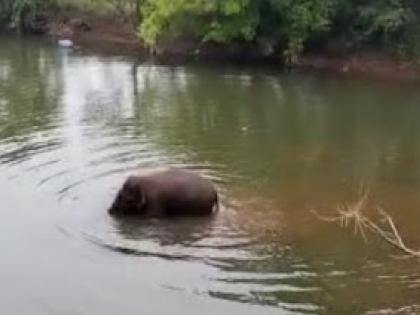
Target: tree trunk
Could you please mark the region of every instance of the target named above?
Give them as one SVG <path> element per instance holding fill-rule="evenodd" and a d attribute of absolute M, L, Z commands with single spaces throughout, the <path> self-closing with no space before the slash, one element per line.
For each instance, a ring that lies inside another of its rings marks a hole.
<path fill-rule="evenodd" d="M 136 0 L 135 7 L 135 18 L 136 24 L 135 22 L 136 27 L 139 26 L 140 23 L 142 18 L 141 10 L 143 2 L 143 0 Z"/>

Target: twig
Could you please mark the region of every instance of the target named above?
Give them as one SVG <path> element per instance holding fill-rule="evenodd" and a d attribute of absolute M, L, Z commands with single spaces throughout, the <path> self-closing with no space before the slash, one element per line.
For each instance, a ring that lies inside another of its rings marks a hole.
<path fill-rule="evenodd" d="M 420 250 L 414 250 L 407 245 L 403 239 L 400 232 L 391 216 L 381 208 L 377 207 L 377 211 L 382 218 L 385 226 L 383 227 L 377 224 L 371 219 L 362 213 L 365 208 L 366 203 L 368 199 L 368 193 L 366 190 L 355 204 L 346 204 L 337 206 L 337 216 L 325 216 L 320 214 L 315 210 L 310 211 L 313 213 L 321 220 L 326 222 L 337 223 L 341 227 L 347 228 L 353 220 L 354 226 L 354 234 L 356 235 L 360 234 L 366 243 L 367 241 L 367 236 L 365 230 L 370 230 L 381 237 L 390 244 L 411 257 L 420 258 Z"/>

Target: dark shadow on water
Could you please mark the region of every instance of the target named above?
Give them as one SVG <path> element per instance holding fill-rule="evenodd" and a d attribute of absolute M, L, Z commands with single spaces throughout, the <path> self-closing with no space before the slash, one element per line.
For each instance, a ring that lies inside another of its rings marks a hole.
<path fill-rule="evenodd" d="M 182 218 L 178 217 L 164 218 L 128 217 L 113 217 L 112 221 L 114 231 L 116 238 L 105 239 L 86 234 L 84 235 L 87 240 L 95 244 L 119 253 L 144 257 L 156 257 L 168 259 L 193 260 L 200 260 L 205 258 L 193 254 L 188 251 L 169 250 L 167 254 L 163 248 L 175 249 L 192 248 L 202 240 L 211 235 L 215 223 L 217 214 L 213 216 L 207 217 L 194 217 Z M 153 243 L 152 248 L 143 248 L 144 242 Z M 200 248 L 199 244 L 196 248 Z"/>
<path fill-rule="evenodd" d="M 196 242 L 205 237 L 209 232 L 215 219 L 214 217 L 188 218 L 171 217 L 171 218 L 160 219 L 146 218 L 123 218 L 115 219 L 115 229 L 124 239 L 133 240 L 137 240 L 152 239 L 158 242 L 160 246 L 165 246 L 182 245 L 187 246 Z"/>

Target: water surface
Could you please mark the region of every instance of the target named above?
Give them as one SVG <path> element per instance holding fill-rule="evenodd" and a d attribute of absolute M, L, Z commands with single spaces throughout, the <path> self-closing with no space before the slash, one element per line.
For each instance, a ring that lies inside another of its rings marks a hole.
<path fill-rule="evenodd" d="M 163 66 L 119 56 L 103 56 L 78 50 L 62 50 L 53 43 L 36 39 L 0 38 L 0 189 L 2 219 L 0 223 L 0 295 L 0 306 L 5 314 L 139 314 L 195 313 L 223 314 L 414 314 L 420 311 L 420 264 L 416 260 L 395 258 L 400 253 L 378 238 L 368 234 L 368 243 L 348 230 L 320 221 L 310 210 L 333 215 L 338 204 L 355 202 L 360 196 L 360 186 L 369 191 L 368 210 L 380 206 L 392 214 L 410 245 L 419 247 L 420 191 L 420 95 L 417 83 L 376 82 L 365 79 L 320 74 L 282 73 L 274 69 L 195 65 L 185 66 Z M 128 175 L 143 169 L 163 166 L 186 167 L 214 181 L 221 195 L 223 209 L 212 219 L 147 220 L 114 220 L 105 213 L 117 190 Z"/>

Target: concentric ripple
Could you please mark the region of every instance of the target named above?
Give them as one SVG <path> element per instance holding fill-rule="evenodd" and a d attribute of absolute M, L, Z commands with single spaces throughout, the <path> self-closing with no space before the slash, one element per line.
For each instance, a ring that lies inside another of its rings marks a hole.
<path fill-rule="evenodd" d="M 54 200 L 60 219 L 54 223 L 58 230 L 81 246 L 93 246 L 112 255 L 128 255 L 135 264 L 149 260 L 163 265 L 171 276 L 160 284 L 162 288 L 227 300 L 279 308 L 287 314 L 351 314 L 355 312 L 380 315 L 387 309 L 399 314 L 417 307 L 420 278 L 417 265 L 405 260 L 396 262 L 389 257 L 391 250 L 378 240 L 367 244 L 339 229 L 326 225 L 309 214 L 312 208 L 323 210 L 328 206 L 353 197 L 354 188 L 361 179 L 367 180 L 384 205 L 405 205 L 408 213 L 420 205 L 418 190 L 420 186 L 420 151 L 414 148 L 420 137 L 419 123 L 410 117 L 420 117 L 419 93 L 410 91 L 413 100 L 397 111 L 393 106 L 397 94 L 406 96 L 406 90 L 386 90 L 393 95 L 382 95 L 384 88 L 373 85 L 366 91 L 365 84 L 299 75 L 281 76 L 262 69 L 212 69 L 204 67 L 175 67 L 146 64 L 119 58 L 83 55 L 77 52 L 58 50 L 47 45 L 28 50 L 29 56 L 17 54 L 23 47 L 10 45 L 9 49 L 0 48 L 0 176 L 15 186 L 24 186 Z M 107 216 L 107 210 L 121 184 L 129 174 L 169 166 L 187 168 L 213 181 L 221 194 L 221 211 L 212 218 L 167 220 L 145 219 L 115 219 Z M 394 293 L 392 302 L 380 294 L 385 288 Z M 175 261 L 187 264 L 186 272 L 177 272 Z M 410 223 L 417 221 L 408 219 L 407 229 L 416 230 Z"/>

